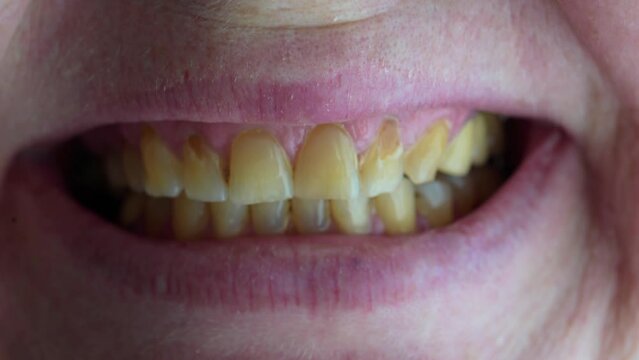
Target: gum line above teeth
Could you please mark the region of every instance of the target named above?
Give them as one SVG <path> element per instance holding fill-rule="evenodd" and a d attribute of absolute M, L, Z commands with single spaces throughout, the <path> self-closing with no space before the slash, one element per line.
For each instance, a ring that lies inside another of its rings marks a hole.
<path fill-rule="evenodd" d="M 377 136 L 367 150 L 358 156 L 350 136 L 340 124 L 323 124 L 311 129 L 296 156 L 294 167 L 276 138 L 266 131 L 255 129 L 239 133 L 232 142 L 229 159 L 223 159 L 199 135 L 192 136 L 184 144 L 181 156 L 177 157 L 151 127 L 143 129 L 139 147 L 128 145 L 120 151 L 109 154 L 105 160 L 106 175 L 112 188 L 129 190 L 123 202 L 119 220 L 123 225 L 135 228 L 154 236 L 163 236 L 172 233 L 176 238 L 185 240 L 206 237 L 228 238 L 250 233 L 261 235 L 292 233 L 307 234 L 329 232 L 353 234 L 385 233 L 391 235 L 411 234 L 421 228 L 445 226 L 470 211 L 494 192 L 501 182 L 499 170 L 485 165 L 490 157 L 503 152 L 503 133 L 501 120 L 493 115 L 480 113 L 467 122 L 454 139 L 449 141 L 449 126 L 446 120 L 437 121 L 408 149 L 404 149 L 397 120 L 385 120 L 380 127 Z"/>

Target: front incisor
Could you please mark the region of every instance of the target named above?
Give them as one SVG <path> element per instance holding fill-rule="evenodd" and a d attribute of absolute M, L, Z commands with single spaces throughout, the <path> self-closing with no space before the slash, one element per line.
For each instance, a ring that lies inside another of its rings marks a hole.
<path fill-rule="evenodd" d="M 293 218 L 293 222 L 297 231 L 302 234 L 312 234 L 325 232 L 330 228 L 330 220 L 329 201 L 325 200 L 305 199 L 293 198 L 291 203 Z"/>
<path fill-rule="evenodd" d="M 174 234 L 178 240 L 191 240 L 199 238 L 204 231 L 207 225 L 209 216 L 208 213 L 208 209 L 205 203 L 200 201 L 190 199 L 183 193 L 173 200 L 173 214 L 172 223 Z"/>
<path fill-rule="evenodd" d="M 385 233 L 389 235 L 403 235 L 415 232 L 416 228 L 416 210 L 414 185 L 407 179 L 403 179 L 399 186 L 393 192 L 380 195 L 374 199 L 376 212 L 384 225 Z"/>
<path fill-rule="evenodd" d="M 473 165 L 481 166 L 485 164 L 489 157 L 490 151 L 488 141 L 488 130 L 486 124 L 485 115 L 480 112 L 473 120 L 473 152 L 472 161 Z"/>
<path fill-rule="evenodd" d="M 437 228 L 445 226 L 453 222 L 454 218 L 454 212 L 453 191 L 449 184 L 440 180 L 435 180 L 431 182 L 416 186 L 416 207 L 418 214 L 426 219 L 430 228 Z"/>
<path fill-rule="evenodd" d="M 140 151 L 136 148 L 130 145 L 125 145 L 122 155 L 122 161 L 125 178 L 129 188 L 137 192 L 143 192 L 145 179 L 144 168 Z"/>
<path fill-rule="evenodd" d="M 461 130 L 449 145 L 443 155 L 439 168 L 445 174 L 456 176 L 463 176 L 467 174 L 472 164 L 474 131 L 474 122 L 467 122 Z"/>
<path fill-rule="evenodd" d="M 297 156 L 294 175 L 295 193 L 296 197 L 306 199 L 348 199 L 355 198 L 359 193 L 359 180 L 357 160 L 357 154 L 350 136 L 341 125 L 331 124 L 324 124 L 316 127 L 310 132 Z"/>
<path fill-rule="evenodd" d="M 395 120 L 385 120 L 382 125 L 375 140 L 361 159 L 360 164 L 360 181 L 362 194 L 371 197 L 394 190 L 402 179 L 403 175 L 403 149 L 398 122 Z"/>
<path fill-rule="evenodd" d="M 290 212 L 290 203 L 287 199 L 283 201 L 268 202 L 251 205 L 250 210 L 251 218 L 254 232 L 259 235 L 272 235 L 285 233 L 289 226 Z"/>
<path fill-rule="evenodd" d="M 434 178 L 447 143 L 449 134 L 449 127 L 448 122 L 444 120 L 440 120 L 431 127 L 427 131 L 407 152 L 404 158 L 404 172 L 413 183 L 419 184 L 433 180 Z"/>
<path fill-rule="evenodd" d="M 228 200 L 228 192 L 226 182 L 223 173 L 219 155 L 210 148 L 203 139 L 198 136 L 191 136 L 183 147 L 183 177 L 184 191 L 189 198 L 202 201 L 215 202 Z"/>
<path fill-rule="evenodd" d="M 276 139 L 267 132 L 257 129 L 242 133 L 234 139 L 231 149 L 229 187 L 230 200 L 239 204 L 252 204 L 290 199 L 293 195 L 293 185 L 290 162 L 284 150 Z"/>
<path fill-rule="evenodd" d="M 146 126 L 143 130 L 140 144 L 145 173 L 145 191 L 152 196 L 158 196 L 175 197 L 182 191 L 181 170 L 181 165 L 178 159 L 164 142 L 153 128 Z"/>
<path fill-rule="evenodd" d="M 226 201 L 224 202 L 213 202 L 209 204 L 213 234 L 219 238 L 231 238 L 242 234 L 247 231 L 249 223 L 249 207 L 246 205 L 234 203 L 230 201 Z"/>
<path fill-rule="evenodd" d="M 372 228 L 370 198 L 363 196 L 352 199 L 344 200 L 330 200 L 331 211 L 334 221 L 341 232 L 347 234 L 366 234 L 370 233 Z"/>

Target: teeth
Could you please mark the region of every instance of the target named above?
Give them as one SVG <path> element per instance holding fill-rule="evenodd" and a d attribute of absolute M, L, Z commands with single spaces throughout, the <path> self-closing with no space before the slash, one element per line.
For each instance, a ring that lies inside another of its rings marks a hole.
<path fill-rule="evenodd" d="M 166 145 L 153 128 L 147 126 L 142 130 L 141 147 L 142 157 L 146 174 L 145 189 L 148 194 L 157 197 L 161 196 L 174 197 L 178 195 L 182 189 L 181 176 L 181 169 L 180 162 Z"/>
<path fill-rule="evenodd" d="M 125 177 L 129 188 L 137 192 L 144 192 L 144 169 L 140 152 L 132 146 L 126 145 L 123 151 L 122 157 L 122 161 Z"/>
<path fill-rule="evenodd" d="M 488 141 L 488 131 L 485 119 L 486 115 L 480 113 L 472 120 L 473 124 L 473 139 L 472 164 L 479 166 L 485 164 L 488 159 L 490 154 L 489 151 L 490 151 Z"/>
<path fill-rule="evenodd" d="M 261 235 L 268 235 L 281 234 L 285 233 L 288 228 L 289 220 L 290 217 L 289 210 L 290 205 L 288 200 L 282 201 L 268 202 L 251 205 L 250 209 L 253 228 L 256 234 Z"/>
<path fill-rule="evenodd" d="M 208 213 L 207 208 L 204 202 L 189 199 L 183 192 L 177 198 L 173 199 L 173 230 L 177 239 L 182 240 L 188 240 L 195 239 L 201 236 L 207 226 L 208 218 Z"/>
<path fill-rule="evenodd" d="M 144 209 L 145 203 L 145 198 L 143 194 L 132 192 L 127 194 L 120 211 L 120 223 L 125 226 L 130 226 L 137 222 L 140 218 Z"/>
<path fill-rule="evenodd" d="M 170 219 L 171 213 L 171 201 L 167 198 L 160 198 L 147 196 L 144 206 L 144 220 L 146 233 L 152 236 L 161 236 L 166 235 L 167 224 Z"/>
<path fill-rule="evenodd" d="M 128 183 L 124 169 L 122 154 L 118 152 L 115 152 L 107 155 L 105 162 L 105 170 L 109 184 L 114 188 L 118 189 L 126 187 Z"/>
<path fill-rule="evenodd" d="M 437 171 L 440 160 L 445 149 L 449 134 L 449 126 L 445 120 L 440 120 L 432 126 L 410 150 L 406 154 L 404 160 L 404 172 L 413 183 L 419 184 L 433 180 Z"/>
<path fill-rule="evenodd" d="M 294 198 L 291 203 L 292 207 L 293 221 L 298 232 L 304 234 L 310 234 L 319 233 L 327 231 L 330 226 L 330 217 L 329 204 L 327 200 L 300 199 Z"/>
<path fill-rule="evenodd" d="M 433 228 L 437 228 L 445 226 L 453 222 L 454 218 L 454 212 L 453 191 L 450 185 L 443 181 L 439 180 L 434 180 L 431 182 L 416 186 L 417 197 L 416 198 L 416 206 L 418 214 L 425 218 L 428 222 L 429 226 Z"/>
<path fill-rule="evenodd" d="M 477 193 L 476 193 L 474 180 L 471 176 L 461 177 L 455 177 L 449 176 L 445 178 L 446 182 L 452 186 L 453 193 L 455 212 L 456 217 L 463 217 L 472 211 L 477 202 Z"/>
<path fill-rule="evenodd" d="M 249 216 L 249 209 L 247 205 L 237 204 L 230 201 L 224 202 L 213 202 L 209 204 L 210 208 L 213 232 L 217 238 L 227 238 L 237 236 L 243 234 L 246 230 L 248 226 Z"/>
<path fill-rule="evenodd" d="M 260 130 L 252 130 L 238 135 L 232 144 L 230 166 L 230 178 L 229 183 L 230 199 L 234 202 L 240 204 L 252 204 L 277 201 L 291 198 L 293 194 L 291 167 L 287 156 L 284 150 L 274 137 L 268 133 Z"/>
<path fill-rule="evenodd" d="M 228 192 L 221 167 L 220 157 L 207 145 L 203 139 L 197 136 L 192 136 L 188 140 L 183 149 L 183 175 L 184 191 L 189 198 L 201 201 L 214 202 L 226 201 L 228 197 Z"/>
<path fill-rule="evenodd" d="M 351 138 L 341 125 L 326 124 L 315 127 L 310 133 L 298 154 L 295 171 L 295 191 L 296 197 L 306 199 L 348 199 L 358 197 L 359 189 L 359 180 L 357 164 L 357 155 Z"/>
<path fill-rule="evenodd" d="M 408 179 L 403 179 L 399 186 L 393 192 L 380 195 L 374 199 L 376 211 L 385 227 L 385 232 L 390 235 L 399 235 L 413 233 L 416 229 L 416 211 L 414 186 Z"/>
<path fill-rule="evenodd" d="M 362 194 L 366 196 L 373 197 L 383 193 L 390 192 L 397 187 L 403 176 L 403 148 L 397 121 L 393 120 L 386 120 L 381 127 L 377 138 L 370 147 L 363 157 L 360 163 L 360 181 Z"/>
<path fill-rule="evenodd" d="M 370 198 L 362 196 L 353 199 L 345 200 L 331 200 L 330 203 L 332 216 L 338 228 L 342 233 L 351 234 L 367 234 L 371 232 L 371 215 Z"/>
<path fill-rule="evenodd" d="M 449 175 L 458 176 L 462 176 L 467 174 L 470 168 L 472 160 L 473 150 L 474 124 L 471 122 L 467 122 L 455 139 L 449 144 L 442 158 L 439 168 L 441 171 Z"/>
<path fill-rule="evenodd" d="M 490 114 L 485 114 L 484 119 L 487 131 L 487 141 L 489 149 L 491 154 L 495 155 L 503 153 L 505 145 L 504 132 L 503 125 L 503 121 L 499 119 L 496 115 Z"/>

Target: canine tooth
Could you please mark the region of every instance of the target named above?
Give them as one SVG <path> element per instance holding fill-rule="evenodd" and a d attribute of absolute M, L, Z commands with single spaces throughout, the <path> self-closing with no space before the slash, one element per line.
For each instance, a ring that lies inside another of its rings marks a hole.
<path fill-rule="evenodd" d="M 376 211 L 385 227 L 385 232 L 390 235 L 399 235 L 413 233 L 416 229 L 416 213 L 414 185 L 407 179 L 403 179 L 399 186 L 393 192 L 380 195 L 374 199 Z"/>
<path fill-rule="evenodd" d="M 293 218 L 293 222 L 297 231 L 303 234 L 321 233 L 329 229 L 330 223 L 330 217 L 329 204 L 328 200 L 301 199 L 293 198 L 291 202 Z"/>
<path fill-rule="evenodd" d="M 359 181 L 356 151 L 350 136 L 341 125 L 331 124 L 324 124 L 316 127 L 309 133 L 297 157 L 294 176 L 295 192 L 296 197 L 306 199 L 349 199 L 358 196 L 359 190 Z"/>
<path fill-rule="evenodd" d="M 142 157 L 146 176 L 145 189 L 149 195 L 159 197 L 159 196 L 174 197 L 178 195 L 182 189 L 180 162 L 152 127 L 147 126 L 142 131 L 141 146 Z"/>
<path fill-rule="evenodd" d="M 146 196 L 144 207 L 144 218 L 146 233 L 152 236 L 158 236 L 165 235 L 165 231 L 167 228 L 167 224 L 171 215 L 171 199 Z"/>
<path fill-rule="evenodd" d="M 439 165 L 447 143 L 449 134 L 449 124 L 444 120 L 440 120 L 431 127 L 407 152 L 404 159 L 404 172 L 413 183 L 419 184 L 433 180 Z"/>
<path fill-rule="evenodd" d="M 480 113 L 472 120 L 473 124 L 473 147 L 472 164 L 479 166 L 485 164 L 488 159 L 490 154 L 489 151 L 490 151 L 488 141 L 488 132 L 486 124 L 485 115 Z"/>
<path fill-rule="evenodd" d="M 132 192 L 127 194 L 122 205 L 120 212 L 120 223 L 125 226 L 129 226 L 132 225 L 138 221 L 142 215 L 144 209 L 145 203 L 145 197 L 140 193 Z"/>
<path fill-rule="evenodd" d="M 240 204 L 251 204 L 283 200 L 291 198 L 293 194 L 293 186 L 290 162 L 284 150 L 276 139 L 269 133 L 257 129 L 242 133 L 234 139 L 231 150 L 229 190 L 231 201 Z"/>
<path fill-rule="evenodd" d="M 471 176 L 459 177 L 447 176 L 445 178 L 447 183 L 450 184 L 453 190 L 453 194 L 455 211 L 455 216 L 459 218 L 464 216 L 471 212 L 477 203 L 477 195 L 474 180 Z"/>
<path fill-rule="evenodd" d="M 228 238 L 240 235 L 247 230 L 249 218 L 249 207 L 246 205 L 234 203 L 230 201 L 223 202 L 213 202 L 209 204 L 211 216 L 213 233 L 219 238 Z"/>
<path fill-rule="evenodd" d="M 206 227 L 208 222 L 208 210 L 204 202 L 190 199 L 183 193 L 173 200 L 173 217 L 172 222 L 174 234 L 178 240 L 189 240 L 198 238 L 202 234 Z"/>
<path fill-rule="evenodd" d="M 484 119 L 486 125 L 487 133 L 487 141 L 490 153 L 491 154 L 495 155 L 503 153 L 505 146 L 505 142 L 503 125 L 503 121 L 493 114 L 484 114 L 485 118 Z"/>
<path fill-rule="evenodd" d="M 138 149 L 130 145 L 125 145 L 122 156 L 122 160 L 125 176 L 129 188 L 137 192 L 143 192 L 145 179 L 144 168 L 141 155 Z"/>
<path fill-rule="evenodd" d="M 115 152 L 107 155 L 105 162 L 105 170 L 107 177 L 110 186 L 117 189 L 126 187 L 128 182 L 125 174 L 123 160 L 121 152 Z"/>
<path fill-rule="evenodd" d="M 222 169 L 221 163 L 219 155 L 210 148 L 203 139 L 198 136 L 193 136 L 188 139 L 183 148 L 183 176 L 184 190 L 187 196 L 192 199 L 201 201 L 214 202 L 225 201 L 228 197 L 228 192 Z"/>
<path fill-rule="evenodd" d="M 472 160 L 473 150 L 474 124 L 471 122 L 467 122 L 462 129 L 447 147 L 439 167 L 440 171 L 452 176 L 462 176 L 467 174 L 470 168 Z"/>
<path fill-rule="evenodd" d="M 482 203 L 491 197 L 494 193 L 499 187 L 502 181 L 501 175 L 498 170 L 490 167 L 485 167 L 474 170 L 471 174 L 472 178 L 473 176 L 476 192 L 477 202 Z"/>
<path fill-rule="evenodd" d="M 288 228 L 290 215 L 290 204 L 288 200 L 283 201 L 267 202 L 251 205 L 250 210 L 253 228 L 256 234 L 261 235 L 266 235 L 281 234 L 285 233 Z"/>
<path fill-rule="evenodd" d="M 430 227 L 435 228 L 446 226 L 454 221 L 454 212 L 453 191 L 450 185 L 443 181 L 439 180 L 434 180 L 430 182 L 415 187 L 417 193 L 416 202 L 416 206 L 418 214 L 426 218 Z"/>
<path fill-rule="evenodd" d="M 361 196 L 353 199 L 343 200 L 331 200 L 330 204 L 332 216 L 338 228 L 342 233 L 349 234 L 367 234 L 371 232 L 371 215 L 370 198 L 363 196 Z"/>
<path fill-rule="evenodd" d="M 360 181 L 362 194 L 371 197 L 394 190 L 402 179 L 403 175 L 403 146 L 401 140 L 398 124 L 396 120 L 385 120 L 380 129 L 376 139 L 361 159 L 359 168 L 360 174 Z"/>

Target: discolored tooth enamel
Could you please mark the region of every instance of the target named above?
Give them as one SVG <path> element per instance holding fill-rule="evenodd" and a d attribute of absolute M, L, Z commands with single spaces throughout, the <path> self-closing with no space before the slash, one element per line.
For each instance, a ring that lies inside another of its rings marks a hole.
<path fill-rule="evenodd" d="M 302 234 L 312 234 L 325 232 L 330 228 L 330 220 L 329 201 L 325 200 L 303 199 L 293 198 L 291 202 L 293 222 L 297 231 Z"/>
<path fill-rule="evenodd" d="M 172 226 L 174 234 L 178 240 L 191 240 L 199 238 L 203 233 L 207 225 L 209 217 L 208 208 L 204 202 L 189 199 L 183 192 L 178 197 L 173 199 L 173 211 Z"/>
<path fill-rule="evenodd" d="M 384 225 L 386 234 L 393 235 L 397 235 L 410 234 L 416 230 L 416 213 L 414 185 L 407 179 L 403 179 L 397 188 L 393 192 L 380 195 L 374 199 L 376 212 Z"/>
<path fill-rule="evenodd" d="M 284 150 L 276 139 L 270 133 L 257 129 L 242 133 L 234 139 L 231 150 L 229 188 L 230 199 L 234 202 L 240 204 L 252 204 L 285 200 L 293 197 L 293 185 L 290 162 Z"/>
<path fill-rule="evenodd" d="M 389 192 L 395 189 L 403 177 L 403 147 L 397 120 L 385 120 L 381 126 L 376 139 L 371 145 L 360 161 L 359 172 L 360 170 L 360 182 L 362 194 L 369 197 L 373 197 L 383 193 Z"/>
<path fill-rule="evenodd" d="M 107 176 L 108 183 L 112 188 L 119 189 L 127 187 L 128 183 L 124 169 L 123 159 L 123 155 L 119 152 L 115 152 L 108 154 L 105 160 L 105 172 Z"/>
<path fill-rule="evenodd" d="M 130 145 L 125 145 L 122 155 L 122 161 L 125 177 L 129 188 L 137 192 L 144 192 L 144 187 L 145 177 L 144 168 L 141 155 L 138 149 Z"/>
<path fill-rule="evenodd" d="M 446 120 L 440 120 L 431 127 L 427 131 L 406 153 L 404 159 L 404 172 L 411 181 L 416 184 L 424 183 L 433 180 L 439 165 L 447 143 L 449 134 L 449 126 Z"/>
<path fill-rule="evenodd" d="M 475 165 L 480 166 L 486 163 L 490 155 L 489 150 L 490 152 L 488 141 L 488 132 L 486 124 L 485 115 L 482 113 L 476 115 L 474 119 L 472 120 L 473 124 L 473 142 L 472 163 Z"/>
<path fill-rule="evenodd" d="M 443 181 L 439 180 L 434 180 L 430 182 L 416 186 L 415 189 L 417 194 L 416 199 L 416 206 L 418 214 L 426 219 L 430 227 L 435 228 L 446 226 L 454 221 L 454 208 L 453 191 L 450 185 Z"/>
<path fill-rule="evenodd" d="M 474 170 L 471 173 L 475 186 L 477 203 L 482 203 L 491 197 L 500 186 L 503 178 L 497 169 L 490 167 L 483 167 Z"/>
<path fill-rule="evenodd" d="M 237 236 L 245 233 L 248 228 L 249 222 L 249 208 L 247 205 L 237 204 L 230 201 L 226 201 L 224 202 L 213 202 L 209 204 L 211 216 L 213 233 L 217 238 L 228 238 Z"/>
<path fill-rule="evenodd" d="M 370 233 L 372 228 L 371 219 L 371 213 L 370 198 L 363 196 L 361 196 L 356 198 L 347 200 L 331 200 L 330 204 L 332 216 L 340 232 L 347 234 L 366 234 Z"/>
<path fill-rule="evenodd" d="M 120 210 L 120 214 L 119 218 L 120 222 L 123 226 L 129 226 L 135 224 L 139 220 L 142 215 L 143 211 L 145 207 L 145 197 L 142 193 L 132 192 L 127 194 L 124 200 Z"/>
<path fill-rule="evenodd" d="M 168 222 L 170 221 L 171 213 L 171 200 L 167 198 L 163 198 L 146 196 L 144 207 L 144 222 L 146 233 L 151 236 L 162 236 L 167 235 Z"/>
<path fill-rule="evenodd" d="M 341 125 L 331 124 L 323 124 L 316 127 L 309 133 L 297 156 L 294 177 L 295 193 L 296 197 L 304 199 L 348 199 L 355 198 L 359 193 L 359 180 L 356 151 L 350 136 Z"/>
<path fill-rule="evenodd" d="M 474 130 L 474 124 L 471 122 L 467 122 L 461 130 L 448 146 L 443 154 L 439 169 L 446 174 L 456 176 L 462 176 L 467 174 L 470 169 L 472 163 Z"/>
<path fill-rule="evenodd" d="M 495 155 L 503 153 L 505 148 L 505 138 L 503 124 L 503 122 L 497 115 L 484 113 L 484 121 L 486 126 L 487 134 L 487 141 L 490 154 Z"/>
<path fill-rule="evenodd" d="M 250 205 L 250 211 L 253 229 L 257 235 L 272 235 L 285 233 L 288 228 L 290 216 L 290 203 L 287 199 L 283 201 L 269 202 Z"/>
<path fill-rule="evenodd" d="M 195 200 L 211 202 L 218 202 L 227 200 L 228 196 L 228 190 L 223 172 L 219 155 L 211 149 L 201 137 L 197 136 L 193 136 L 188 139 L 183 148 L 183 157 L 182 174 L 184 191 L 189 198 Z"/>
<path fill-rule="evenodd" d="M 149 195 L 158 197 L 162 196 L 169 197 L 175 197 L 182 191 L 181 170 L 181 165 L 179 160 L 167 146 L 154 129 L 146 125 L 142 131 L 142 135 L 140 144 L 143 162 L 146 176 L 145 183 L 145 190 Z"/>
<path fill-rule="evenodd" d="M 460 177 L 447 176 L 442 178 L 450 185 L 453 190 L 453 195 L 455 212 L 455 216 L 458 218 L 462 217 L 470 213 L 474 208 L 477 203 L 477 196 L 474 179 L 470 176 Z"/>

